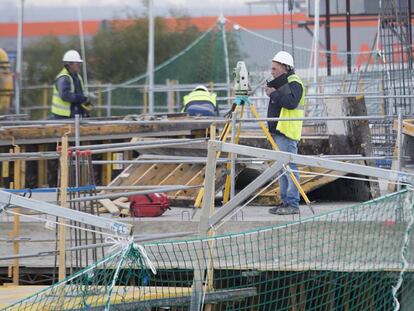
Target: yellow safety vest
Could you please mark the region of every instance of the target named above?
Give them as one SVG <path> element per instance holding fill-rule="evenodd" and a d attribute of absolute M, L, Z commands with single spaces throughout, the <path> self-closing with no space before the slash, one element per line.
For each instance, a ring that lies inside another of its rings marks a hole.
<path fill-rule="evenodd" d="M 299 83 L 303 90 L 302 95 L 297 108 L 295 109 L 288 109 L 281 107 L 280 118 L 304 118 L 305 98 L 305 89 L 303 83 L 299 77 L 295 74 L 288 76 L 288 83 L 295 82 Z M 303 120 L 298 121 L 278 121 L 276 129 L 287 137 L 293 140 L 299 141 L 301 138 Z"/>
<path fill-rule="evenodd" d="M 197 91 L 193 91 L 187 95 L 183 97 L 183 105 L 182 112 L 185 112 L 186 108 L 186 106 L 190 103 L 197 101 L 206 101 L 212 103 L 213 106 L 216 107 L 216 93 L 212 93 L 206 92 L 202 90 L 195 90 Z"/>
<path fill-rule="evenodd" d="M 56 84 L 55 83 L 53 90 L 52 104 L 51 111 L 53 114 L 66 117 L 70 117 L 71 113 L 71 103 L 63 100 L 60 96 L 56 86 Z M 75 92 L 75 88 L 74 81 L 68 70 L 67 70 L 65 66 L 56 77 L 55 81 L 61 77 L 63 76 L 67 76 L 69 78 L 71 87 L 71 92 Z M 85 92 L 84 85 L 82 77 L 78 74 L 78 77 L 80 81 L 83 94 Z"/>

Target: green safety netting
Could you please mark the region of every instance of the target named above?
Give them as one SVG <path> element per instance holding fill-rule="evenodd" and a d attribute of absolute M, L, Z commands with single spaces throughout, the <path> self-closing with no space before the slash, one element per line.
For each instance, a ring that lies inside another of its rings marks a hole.
<path fill-rule="evenodd" d="M 203 33 L 186 48 L 155 68 L 154 71 L 154 83 L 157 85 L 167 85 L 168 81 L 176 85 L 193 84 L 226 83 L 225 51 L 222 31 L 214 25 L 209 29 Z M 146 85 L 148 76 L 146 73 L 124 82 L 120 85 L 112 87 L 111 92 L 112 106 L 131 106 L 131 112 L 141 113 L 144 105 L 146 89 L 130 87 L 134 85 Z M 167 96 L 166 92 L 157 92 L 154 94 L 155 112 L 165 112 L 167 107 Z M 238 56 L 234 40 L 230 33 L 226 38 L 229 51 L 229 55 L 232 65 Z M 174 111 L 179 111 L 181 107 L 182 97 L 190 91 L 188 90 L 181 93 L 175 94 L 177 104 Z M 114 109 L 114 114 L 121 113 L 122 112 Z M 102 92 L 107 93 L 107 90 L 103 89 Z M 122 114 L 125 114 L 125 110 L 123 110 Z M 226 94 L 222 91 L 222 95 Z"/>
<path fill-rule="evenodd" d="M 281 225 L 240 233 L 197 239 L 141 244 L 121 243 L 112 254 L 61 282 L 9 307 L 9 310 L 203 310 L 414 310 L 414 291 L 413 276 L 414 260 L 412 227 L 414 222 L 413 190 L 404 190 L 399 192 L 371 201 L 325 214 Z M 196 292 L 192 289 L 199 287 L 202 291 Z"/>

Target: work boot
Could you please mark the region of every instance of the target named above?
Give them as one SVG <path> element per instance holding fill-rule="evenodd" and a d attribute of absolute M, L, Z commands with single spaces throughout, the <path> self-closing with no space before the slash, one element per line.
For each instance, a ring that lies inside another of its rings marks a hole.
<path fill-rule="evenodd" d="M 285 207 L 280 207 L 280 208 L 276 210 L 275 214 L 280 215 L 288 215 L 299 214 L 299 208 L 295 208 L 291 206 L 287 206 Z"/>
<path fill-rule="evenodd" d="M 284 206 L 283 201 L 281 204 L 274 206 L 276 207 L 271 208 L 268 210 L 270 214 L 277 214 L 276 211 L 280 208 Z"/>

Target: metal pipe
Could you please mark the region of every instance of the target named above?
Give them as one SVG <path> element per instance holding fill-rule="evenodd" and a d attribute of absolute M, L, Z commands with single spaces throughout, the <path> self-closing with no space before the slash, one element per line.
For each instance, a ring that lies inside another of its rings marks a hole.
<path fill-rule="evenodd" d="M 325 18 L 326 16 L 325 25 L 325 30 L 326 44 L 326 48 L 328 52 L 326 55 L 327 61 L 327 76 L 331 76 L 331 38 L 330 19 L 330 0 L 325 0 Z"/>
<path fill-rule="evenodd" d="M 133 226 L 109 219 L 66 208 L 61 208 L 61 206 L 47 202 L 31 199 L 12 194 L 4 191 L 0 191 L 0 209 L 4 209 L 9 206 L 15 206 L 22 207 L 42 213 L 75 221 L 85 224 L 108 230 L 109 230 L 115 234 L 128 235 L 132 235 Z"/>
<path fill-rule="evenodd" d="M 111 115 L 112 97 L 112 87 L 110 84 L 107 88 L 107 100 L 106 111 L 107 117 L 110 117 Z"/>
<path fill-rule="evenodd" d="M 90 152 L 93 154 L 97 154 L 109 152 L 125 151 L 130 150 L 148 149 L 155 148 L 160 148 L 170 146 L 176 146 L 192 144 L 200 144 L 206 142 L 206 140 L 204 139 L 200 139 L 196 141 L 190 141 L 180 142 L 169 144 L 155 144 L 151 145 L 133 146 L 126 147 L 112 148 L 101 149 L 93 150 Z"/>
<path fill-rule="evenodd" d="M 223 14 L 221 12 L 219 20 L 221 27 L 224 54 L 226 78 L 226 84 L 228 85 L 227 92 L 228 101 L 227 102 L 228 107 L 232 106 L 231 105 L 231 101 L 230 94 L 231 93 L 230 86 L 230 82 L 229 63 L 229 59 L 227 43 L 226 36 L 225 23 L 226 21 Z"/>
<path fill-rule="evenodd" d="M 172 144 L 180 142 L 190 142 L 195 140 L 200 141 L 200 139 L 190 139 L 184 138 L 182 139 L 170 139 L 145 141 L 137 142 L 117 143 L 99 144 L 87 145 L 71 147 L 68 149 L 73 150 L 91 150 L 107 148 L 119 147 L 138 146 L 150 146 L 155 144 L 159 145 L 164 143 L 167 147 L 170 144 Z"/>
<path fill-rule="evenodd" d="M 73 124 L 73 120 L 3 120 L 5 121 L 0 121 L 0 126 L 10 125 L 10 127 L 15 127 L 21 125 L 35 125 L 54 124 L 58 125 L 65 124 Z"/>
<path fill-rule="evenodd" d="M 77 115 L 76 113 L 74 122 L 75 132 L 75 146 L 78 147 L 80 146 L 80 117 L 78 113 Z"/>
<path fill-rule="evenodd" d="M 195 164 L 204 164 L 206 163 L 206 159 L 202 160 L 179 160 L 181 159 L 173 160 L 169 160 L 157 159 L 149 160 L 151 159 L 147 160 L 100 160 L 92 161 L 92 163 L 97 165 L 112 164 L 138 164 L 136 165 L 143 164 L 157 164 L 155 163 L 164 164 L 180 164 L 184 163 Z M 258 161 L 254 159 L 238 159 L 237 158 L 236 163 L 252 163 L 256 161 Z M 218 163 L 231 163 L 231 160 L 227 159 L 220 159 L 222 160 L 217 160 Z"/>
<path fill-rule="evenodd" d="M 178 157 L 175 159 L 162 159 L 134 160 L 95 160 L 91 163 L 99 165 L 106 164 L 137 164 L 160 163 L 172 164 L 177 163 L 197 163 L 202 164 L 207 162 L 205 158 L 198 157 L 186 159 L 185 157 Z M 60 156 L 57 153 L 51 152 L 50 155 L 46 155 L 40 152 L 41 153 L 30 153 L 34 155 L 27 155 L 27 153 L 13 154 L 4 153 L 0 153 L 0 161 L 10 161 L 21 160 L 30 161 L 45 160 L 56 159 Z M 338 159 L 338 158 L 346 160 L 350 159 L 355 160 L 361 159 L 365 160 L 386 159 L 393 159 L 393 156 L 363 157 L 356 156 L 353 158 L 348 157 L 350 156 L 344 155 L 340 155 L 336 156 L 332 155 L 333 156 L 319 156 L 322 158 L 333 158 Z M 236 161 L 238 163 L 254 163 L 258 161 L 267 161 L 267 159 L 261 158 L 237 158 Z M 223 158 L 216 160 L 220 163 L 226 163 L 230 162 L 230 160 Z"/>
<path fill-rule="evenodd" d="M 348 93 L 336 94 L 338 93 L 331 94 L 327 93 L 321 94 L 309 94 L 305 95 L 305 99 L 320 98 L 341 98 L 358 96 L 362 96 L 366 99 L 373 99 L 396 98 L 413 98 L 413 95 L 397 95 L 399 94 L 391 95 L 377 95 L 376 93 L 356 92 L 346 92 Z M 38 123 L 42 124 L 47 123 L 53 123 L 60 124 L 60 121 L 55 121 L 46 120 L 42 121 L 25 121 L 30 125 Z M 124 110 L 129 110 L 137 108 L 137 107 L 117 105 L 112 107 L 115 109 Z M 36 110 L 42 110 L 46 108 L 43 106 L 32 106 L 28 107 L 25 107 L 25 110 L 31 111 Z M 266 100 L 269 98 L 265 96 L 251 96 L 250 100 Z M 227 101 L 233 99 L 228 96 L 220 96 L 215 99 L 218 101 Z M 109 109 L 108 105 L 100 105 L 95 108 L 105 109 Z M 167 108 L 161 107 L 158 109 L 161 111 L 167 112 Z M 3 123 L 14 125 L 20 123 L 13 123 L 9 121 L 9 123 Z"/>
<path fill-rule="evenodd" d="M 313 79 L 314 83 L 318 83 L 319 65 L 319 36 L 320 22 L 319 24 L 320 16 L 320 0 L 315 0 L 314 2 L 315 6 L 314 11 L 314 35 L 313 39 L 314 51 L 314 58 Z"/>
<path fill-rule="evenodd" d="M 33 160 L 37 160 L 54 159 L 59 158 L 59 154 L 55 152 L 33 152 L 31 153 L 18 153 L 14 154 L 6 153 L 0 153 L 0 161 L 5 161 L 24 160 L 28 161 Z"/>
<path fill-rule="evenodd" d="M 413 42 L 412 41 L 412 5 L 411 0 L 408 0 L 408 18 L 409 42 L 409 55 L 412 55 L 412 46 Z M 413 68 L 413 64 L 412 57 L 408 57 L 409 67 L 411 69 Z"/>
<path fill-rule="evenodd" d="M 149 29 L 148 36 L 148 61 L 147 65 L 148 81 L 148 91 L 149 97 L 148 95 L 149 105 L 149 113 L 152 114 L 154 113 L 154 27 L 154 4 L 153 0 L 148 0 L 148 20 L 149 24 L 148 25 Z"/>
<path fill-rule="evenodd" d="M 383 116 L 346 116 L 324 117 L 315 117 L 293 118 L 262 118 L 258 119 L 254 118 L 239 118 L 236 120 L 243 121 L 252 122 L 263 121 L 296 120 L 310 121 L 319 120 L 317 121 L 324 120 L 383 120 L 388 119 L 395 120 L 399 117 L 390 115 L 385 115 Z M 223 124 L 230 123 L 232 119 L 205 119 L 201 120 L 176 120 L 169 122 L 176 125 L 176 123 L 183 124 L 187 123 L 191 124 L 193 123 L 200 124 L 212 124 L 210 123 Z M 110 124 L 160 124 L 160 122 L 148 121 L 137 121 L 134 123 L 128 123 L 129 121 L 118 122 L 114 121 Z"/>
<path fill-rule="evenodd" d="M 83 61 L 82 72 L 83 70 L 83 79 L 86 92 L 87 93 L 89 93 L 88 85 L 87 66 L 86 58 L 85 43 L 83 27 L 83 21 L 81 8 L 81 4 L 79 3 L 77 8 L 78 18 L 79 39 L 80 39 L 81 52 Z"/>
<path fill-rule="evenodd" d="M 125 121 L 121 120 L 99 121 L 95 121 L 83 119 L 79 121 L 81 124 L 92 125 L 144 125 L 158 124 L 156 125 L 165 124 L 207 124 L 216 123 L 217 125 L 229 123 L 231 122 L 231 119 L 226 119 L 218 118 L 216 119 L 197 119 L 185 120 L 181 119 L 177 120 L 159 121 Z M 61 121 L 59 122 L 48 120 L 44 121 L 0 121 L 0 126 L 6 124 L 10 124 L 14 125 L 23 124 L 37 125 L 48 124 L 73 124 L 73 121 Z M 333 120 L 329 118 L 342 118 L 336 120 L 345 120 L 350 119 L 356 117 L 306 117 L 301 120 Z M 397 116 L 385 115 L 387 116 L 373 116 L 357 117 L 360 118 L 365 118 L 365 120 L 374 119 L 397 119 Z M 265 121 L 265 119 L 260 119 L 252 118 L 250 119 L 245 118 L 237 120 L 254 122 L 261 121 Z M 273 121 L 279 120 L 279 118 L 272 118 Z M 17 126 L 13 126 L 9 128 L 14 128 Z M 288 118 L 283 120 L 289 120 Z"/>
<path fill-rule="evenodd" d="M 174 85 L 168 86 L 164 84 L 154 84 L 154 92 L 164 92 L 172 90 L 181 91 L 190 91 L 194 89 L 198 84 L 180 84 L 182 83 Z M 107 83 L 105 84 L 89 84 L 89 87 L 94 88 L 105 88 L 118 89 L 116 88 L 125 89 L 137 89 L 144 90 L 147 84 L 117 84 Z M 33 90 L 42 89 L 46 88 L 44 84 L 40 84 L 36 85 L 26 86 L 21 89 L 29 90 Z M 227 90 L 228 84 L 226 83 L 214 83 L 214 89 L 223 91 Z M 48 85 L 47 88 L 52 89 L 54 85 Z M 102 94 L 105 91 L 101 91 Z"/>
<path fill-rule="evenodd" d="M 90 196 L 72 199 L 67 201 L 72 202 L 79 202 L 96 200 L 107 199 L 115 199 L 121 197 L 125 197 L 133 195 L 141 195 L 160 192 L 160 189 L 147 189 L 149 190 L 141 191 L 123 192 L 119 193 L 104 195 Z M 162 192 L 176 192 L 174 191 L 193 189 L 202 187 L 202 185 L 199 185 L 195 186 L 180 186 L 168 187 L 162 188 Z"/>
<path fill-rule="evenodd" d="M 233 198 L 235 194 L 235 155 L 236 154 L 232 153 L 230 154 L 231 158 L 230 177 L 230 198 Z M 237 117 L 235 112 L 232 112 L 232 118 L 231 137 L 231 141 L 234 145 L 235 141 L 236 135 L 237 130 L 236 127 L 236 117 Z"/>
<path fill-rule="evenodd" d="M 80 145 L 80 118 L 79 114 L 76 114 L 75 117 L 75 121 L 74 119 L 75 125 L 74 124 L 75 129 L 75 146 L 78 148 Z M 80 167 L 78 159 L 76 159 L 75 164 L 75 184 L 77 188 L 79 185 L 79 167 Z"/>
<path fill-rule="evenodd" d="M 20 114 L 21 99 L 22 69 L 22 63 L 23 35 L 23 31 L 24 9 L 24 0 L 20 0 L 20 7 L 18 10 L 18 23 L 17 46 L 17 55 L 16 62 L 15 93 L 15 113 Z"/>
<path fill-rule="evenodd" d="M 197 232 L 181 232 L 179 233 L 169 234 L 150 236 L 152 237 L 146 237 L 134 239 L 134 243 L 142 242 L 158 240 L 173 238 L 183 237 L 197 234 Z M 10 256 L 1 256 L 0 261 L 5 260 L 9 260 L 19 258 L 23 258 L 42 257 L 51 256 L 59 253 L 59 250 L 51 250 L 53 251 L 48 251 L 32 253 L 14 255 Z M 66 251 L 77 251 L 87 249 L 91 249 L 110 246 L 116 243 L 112 242 L 108 242 L 106 243 L 100 243 L 74 247 L 66 249 Z"/>
<path fill-rule="evenodd" d="M 160 191 L 164 188 L 170 188 L 179 186 L 184 187 L 191 187 L 193 186 L 179 185 L 161 185 L 163 186 L 155 185 L 143 185 L 139 186 L 97 186 L 96 189 L 98 191 L 105 191 L 130 190 L 134 190 L 153 189 L 160 189 Z M 202 185 L 198 185 L 194 187 L 198 187 Z"/>
<path fill-rule="evenodd" d="M 402 113 L 400 109 L 398 112 L 398 124 L 397 143 L 398 148 L 397 151 L 397 171 L 401 171 L 402 165 L 402 128 L 403 126 L 402 121 L 403 123 L 402 117 Z M 397 190 L 400 191 L 401 189 L 401 185 L 399 182 L 397 185 Z"/>
<path fill-rule="evenodd" d="M 351 53 L 350 55 L 351 49 L 351 9 L 350 0 L 346 0 L 346 37 L 347 57 L 347 71 L 349 75 L 352 72 L 351 67 Z"/>

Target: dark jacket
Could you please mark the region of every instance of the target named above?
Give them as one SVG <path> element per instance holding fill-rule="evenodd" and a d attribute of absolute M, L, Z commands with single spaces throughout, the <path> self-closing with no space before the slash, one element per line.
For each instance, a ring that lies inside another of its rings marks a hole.
<path fill-rule="evenodd" d="M 290 89 L 289 95 L 288 93 L 277 90 L 271 93 L 270 96 L 267 114 L 267 117 L 271 118 L 280 116 L 281 108 L 292 109 L 296 109 L 299 104 L 300 100 L 302 96 L 303 90 L 302 86 L 297 82 L 292 82 L 288 84 Z M 277 121 L 268 121 L 268 128 L 270 133 L 275 134 L 284 135 L 276 130 L 277 125 Z M 287 73 L 287 76 L 294 74 L 293 69 Z"/>
<path fill-rule="evenodd" d="M 80 80 L 77 75 L 71 74 L 74 84 L 75 91 L 71 93 L 71 84 L 69 79 L 67 76 L 63 76 L 57 79 L 55 83 L 56 83 L 56 87 L 59 93 L 59 96 L 65 101 L 72 103 L 71 108 L 71 117 L 74 117 L 75 114 L 79 114 L 83 116 L 86 112 L 84 110 L 81 106 L 81 104 L 86 102 L 88 99 L 83 93 Z"/>

